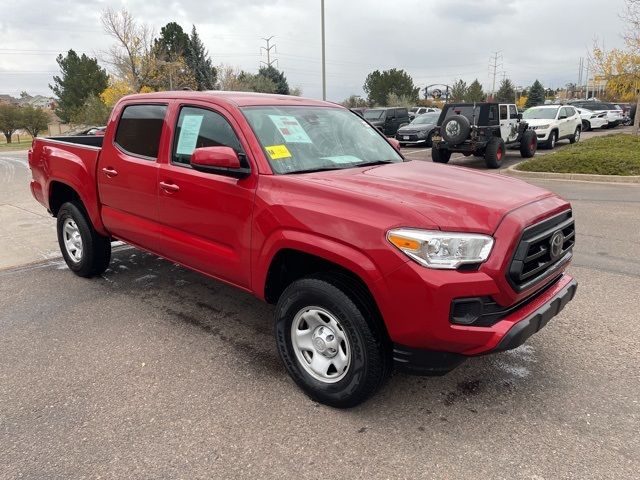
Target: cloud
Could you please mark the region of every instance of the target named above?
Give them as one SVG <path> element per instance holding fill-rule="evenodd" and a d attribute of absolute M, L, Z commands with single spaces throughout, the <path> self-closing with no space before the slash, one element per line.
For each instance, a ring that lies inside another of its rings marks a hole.
<path fill-rule="evenodd" d="M 618 16 L 623 6 L 623 0 L 465 0 L 399 0 L 395 2 L 356 0 L 326 0 L 326 19 L 327 86 L 329 99 L 339 101 L 351 94 L 362 94 L 362 85 L 367 74 L 375 69 L 405 68 L 419 86 L 441 82 L 450 83 L 460 77 L 470 82 L 477 77 L 486 88 L 491 85 L 488 70 L 490 52 L 501 51 L 501 68 L 518 85 L 529 85 L 538 77 L 545 85 L 560 86 L 577 79 L 579 57 L 585 56 L 596 34 L 610 48 L 623 45 L 620 35 L 624 27 Z M 137 19 L 152 25 L 157 33 L 168 21 L 177 21 L 187 32 L 194 23 L 215 63 L 231 64 L 249 71 L 257 71 L 261 59 L 262 37 L 275 35 L 278 64 L 293 86 L 301 86 L 306 96 L 321 97 L 320 30 L 320 0 L 159 0 L 152 2 L 137 0 L 96 0 L 90 3 L 70 0 L 4 2 L 0 24 L 0 93 L 18 94 L 21 90 L 50 95 L 48 85 L 57 70 L 55 56 L 71 48 L 94 56 L 111 45 L 111 39 L 104 34 L 99 21 L 100 11 L 106 7 L 127 8 Z"/>

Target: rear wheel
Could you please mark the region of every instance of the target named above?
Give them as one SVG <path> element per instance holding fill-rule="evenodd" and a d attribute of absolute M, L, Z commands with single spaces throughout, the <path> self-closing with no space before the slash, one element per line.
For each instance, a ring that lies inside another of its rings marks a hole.
<path fill-rule="evenodd" d="M 76 275 L 83 277 L 89 277 L 101 274 L 106 270 L 110 262 L 111 252 L 110 238 L 100 235 L 93 227 L 83 207 L 77 203 L 67 202 L 62 205 L 57 215 L 57 228 L 58 240 L 61 251 L 67 265 Z"/>
<path fill-rule="evenodd" d="M 571 144 L 573 144 L 579 141 L 581 136 L 581 128 L 579 127 L 577 127 L 575 131 L 573 136 L 569 138 Z"/>
<path fill-rule="evenodd" d="M 356 294 L 340 284 L 335 285 L 322 278 L 310 277 L 295 281 L 284 291 L 276 307 L 276 338 L 279 354 L 288 372 L 299 387 L 312 399 L 337 408 L 348 408 L 358 405 L 373 395 L 385 381 L 390 370 L 391 357 L 385 344 L 370 323 L 370 312 L 363 307 Z"/>
<path fill-rule="evenodd" d="M 520 146 L 520 151 L 522 158 L 530 158 L 534 156 L 537 149 L 537 137 L 534 131 L 528 130 L 523 133 Z"/>
<path fill-rule="evenodd" d="M 446 163 L 450 160 L 451 154 L 450 150 L 440 149 L 433 147 L 431 152 L 432 156 L 432 161 L 438 163 Z"/>
<path fill-rule="evenodd" d="M 505 145 L 502 139 L 497 137 L 493 137 L 488 141 L 485 151 L 485 162 L 488 168 L 498 168 L 501 166 L 502 162 L 505 152 Z"/>

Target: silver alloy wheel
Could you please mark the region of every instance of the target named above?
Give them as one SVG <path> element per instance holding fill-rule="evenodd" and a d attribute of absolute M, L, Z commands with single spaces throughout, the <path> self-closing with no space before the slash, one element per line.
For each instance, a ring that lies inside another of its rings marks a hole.
<path fill-rule="evenodd" d="M 78 227 L 76 223 L 73 219 L 69 218 L 64 221 L 62 231 L 64 244 L 68 255 L 76 263 L 82 260 L 83 247 L 81 235 Z"/>
<path fill-rule="evenodd" d="M 555 146 L 556 140 L 556 136 L 555 132 L 552 132 L 551 134 L 550 147 L 553 149 Z"/>
<path fill-rule="evenodd" d="M 351 357 L 351 351 L 347 335 L 334 315 L 321 307 L 312 306 L 301 309 L 295 316 L 291 327 L 291 339 L 296 358 L 305 371 L 315 379 L 325 383 L 335 383 L 343 379 L 349 369 Z"/>
<path fill-rule="evenodd" d="M 581 134 L 581 129 L 577 128 L 574 136 L 574 140 L 575 142 L 579 142 Z"/>

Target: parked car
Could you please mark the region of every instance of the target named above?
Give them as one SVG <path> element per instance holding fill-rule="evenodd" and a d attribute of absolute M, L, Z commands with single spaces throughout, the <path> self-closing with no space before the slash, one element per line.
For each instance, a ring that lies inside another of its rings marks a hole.
<path fill-rule="evenodd" d="M 381 131 L 388 136 L 394 136 L 399 128 L 404 125 L 409 124 L 410 120 L 407 108 L 391 107 L 386 107 L 382 108 L 367 109 L 364 113 L 364 118 Z"/>
<path fill-rule="evenodd" d="M 499 168 L 504 157 L 507 147 L 518 147 L 523 158 L 533 157 L 537 149 L 537 141 L 535 133 L 528 129 L 528 122 L 523 122 L 515 104 L 501 104 L 489 102 L 471 104 L 465 103 L 447 104 L 440 115 L 436 132 L 433 137 L 432 160 L 438 163 L 448 163 L 451 153 L 458 152 L 468 156 L 473 155 L 483 157 L 488 168 Z"/>
<path fill-rule="evenodd" d="M 393 368 L 421 374 L 444 374 L 469 357 L 518 347 L 548 323 L 572 298 L 578 285 L 567 272 L 575 239 L 571 204 L 555 194 L 513 178 L 403 159 L 396 143 L 340 105 L 297 97 L 231 92 L 160 92 L 123 97 L 114 108 L 104 137 L 36 138 L 28 155 L 33 196 L 57 219 L 58 241 L 67 267 L 82 278 L 102 274 L 111 262 L 111 240 L 120 240 L 229 284 L 276 305 L 274 346 L 293 380 L 314 400 L 336 407 L 351 407 L 371 396 L 384 382 Z M 91 147 L 79 142 L 92 138 Z"/>
<path fill-rule="evenodd" d="M 440 113 L 435 112 L 433 113 L 426 113 L 419 115 L 407 125 L 399 128 L 395 138 L 399 141 L 401 146 L 410 145 L 419 145 L 432 146 L 435 130 Z"/>
<path fill-rule="evenodd" d="M 590 110 L 581 108 L 576 108 L 582 120 L 582 131 L 589 131 L 595 128 L 607 128 L 608 124 L 607 116 L 606 112 L 594 112 Z"/>
<path fill-rule="evenodd" d="M 366 110 L 366 108 L 358 107 L 353 107 L 355 108 L 350 108 L 351 111 L 364 118 L 364 113 Z"/>
<path fill-rule="evenodd" d="M 622 108 L 618 105 L 592 100 L 583 101 L 571 102 L 570 105 L 574 107 L 587 109 L 597 113 L 606 113 L 608 124 L 606 128 L 613 128 L 623 123 L 624 115 Z"/>
<path fill-rule="evenodd" d="M 418 116 L 427 113 L 440 113 L 441 111 L 442 110 L 436 107 L 411 107 L 408 112 L 409 116 L 412 120 Z"/>
<path fill-rule="evenodd" d="M 582 120 L 576 109 L 572 106 L 548 105 L 529 108 L 524 112 L 523 117 L 535 132 L 539 143 L 543 146 L 553 149 L 558 140 L 569 139 L 570 143 L 574 143 L 580 140 L 582 129 Z"/>

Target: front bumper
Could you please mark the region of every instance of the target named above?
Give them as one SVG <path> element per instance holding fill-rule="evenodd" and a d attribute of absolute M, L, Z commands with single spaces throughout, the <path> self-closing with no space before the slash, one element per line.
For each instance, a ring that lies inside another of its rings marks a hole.
<path fill-rule="evenodd" d="M 514 315 L 522 315 L 521 319 L 514 323 L 512 327 L 504 333 L 496 346 L 489 350 L 480 353 L 483 354 L 494 353 L 513 349 L 519 347 L 530 337 L 541 329 L 571 301 L 575 295 L 577 288 L 577 281 L 564 274 L 555 288 L 551 289 L 552 293 L 540 295 L 545 299 L 536 298 L 532 303 L 535 307 L 532 312 L 526 307 L 514 313 Z M 456 367 L 470 356 L 464 354 L 430 350 L 418 349 L 395 344 L 393 351 L 394 364 L 398 370 L 408 373 L 423 375 L 442 375 Z"/>

